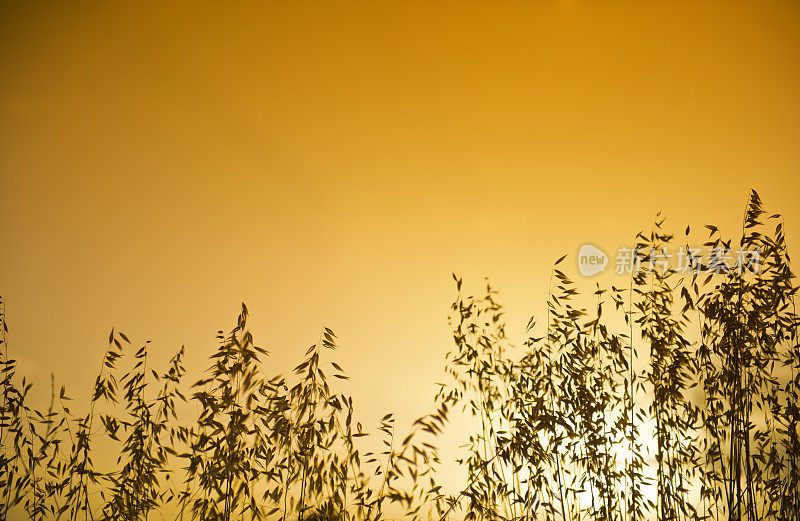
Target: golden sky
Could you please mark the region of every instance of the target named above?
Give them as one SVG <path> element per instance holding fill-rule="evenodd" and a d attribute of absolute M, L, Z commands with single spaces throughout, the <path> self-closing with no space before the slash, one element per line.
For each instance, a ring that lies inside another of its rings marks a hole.
<path fill-rule="evenodd" d="M 204 368 L 217 330 L 233 327 L 240 300 L 247 301 L 257 342 L 274 353 L 267 372 L 287 371 L 327 324 L 340 336 L 340 360 L 353 378 L 349 385 L 368 425 L 390 410 L 407 419 L 427 411 L 450 339 L 446 318 L 454 292 L 450 272 L 462 273 L 467 287 L 477 290 L 482 276 L 490 276 L 509 308 L 510 336 L 520 337 L 528 315 L 543 312 L 550 263 L 588 241 L 613 252 L 663 210 L 677 231 L 714 222 L 731 234 L 739 227 L 749 187 L 757 188 L 768 209 L 785 213 L 791 252 L 800 238 L 800 180 L 800 5 L 793 1 L 625 2 L 572 0 L 545 2 L 9 2 L 0 7 L 0 292 L 7 302 L 12 347 L 24 373 L 45 388 L 50 370 L 76 395 L 88 394 L 112 325 L 139 341 L 151 338 L 161 360 L 186 343 L 191 370 Z"/>

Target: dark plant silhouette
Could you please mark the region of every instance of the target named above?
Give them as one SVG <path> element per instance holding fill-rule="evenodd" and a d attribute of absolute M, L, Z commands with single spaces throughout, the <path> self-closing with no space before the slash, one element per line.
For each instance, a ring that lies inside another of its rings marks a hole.
<path fill-rule="evenodd" d="M 487 283 L 480 297 L 470 296 L 455 274 L 457 296 L 452 306 L 453 346 L 444 358 L 447 380 L 436 393 L 433 412 L 416 419 L 408 433 L 399 434 L 394 414 L 386 414 L 377 425 L 378 437 L 368 435 L 357 418 L 353 397 L 337 390 L 334 382 L 349 379 L 333 359 L 337 339 L 326 326 L 292 373 L 267 377 L 268 351 L 255 343 L 244 304 L 232 330 L 218 335 L 219 345 L 205 374 L 186 392 L 183 347 L 160 373 L 149 365 L 149 341 L 135 347 L 122 331 L 112 330 L 86 411 L 76 414 L 63 386 L 57 394 L 53 378 L 47 408 L 37 409 L 28 398 L 32 383 L 17 376 L 16 361 L 9 356 L 5 303 L 0 298 L 0 378 L 3 387 L 0 417 L 0 519 L 139 520 L 168 518 L 225 521 L 245 519 L 376 521 L 388 517 L 483 520 L 661 520 L 793 521 L 800 518 L 800 353 L 794 282 L 780 216 L 767 216 L 757 193 L 751 192 L 739 240 L 726 239 L 710 224 L 704 246 L 715 253 L 706 262 L 685 245 L 686 260 L 699 268 L 686 273 L 665 262 L 666 249 L 678 243 L 659 214 L 649 233 L 636 234 L 633 261 L 637 267 L 623 286 L 583 288 L 568 276 L 561 257 L 553 266 L 545 316 L 531 320 L 518 347 L 510 338 L 497 292 Z M 448 491 L 435 479 L 439 458 L 435 442 L 453 410 L 473 417 L 475 428 L 464 441 L 464 456 L 458 460 L 468 483 L 462 490 Z M 115 462 L 95 462 L 100 444 L 117 446 Z M 743 269 L 755 257 L 759 269 Z"/>

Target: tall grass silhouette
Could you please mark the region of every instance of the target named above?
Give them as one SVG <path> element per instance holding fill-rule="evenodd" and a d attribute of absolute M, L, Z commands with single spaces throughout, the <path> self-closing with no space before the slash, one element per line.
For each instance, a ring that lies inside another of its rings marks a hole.
<path fill-rule="evenodd" d="M 664 249 L 679 245 L 659 215 L 649 232 L 636 234 L 636 269 L 623 286 L 582 288 L 565 273 L 563 256 L 552 266 L 546 316 L 530 319 L 525 337 L 517 345 L 509 338 L 497 292 L 488 284 L 480 296 L 469 296 L 458 276 L 451 318 L 453 345 L 444 358 L 448 380 L 439 387 L 431 413 L 416 419 L 409 432 L 398 432 L 391 412 L 369 434 L 358 421 L 353 398 L 336 390 L 336 381 L 349 378 L 334 359 L 337 337 L 327 326 L 290 375 L 265 375 L 267 350 L 257 345 L 247 325 L 248 311 L 244 304 L 231 331 L 218 334 L 219 345 L 206 372 L 189 385 L 182 347 L 164 369 L 150 367 L 147 344 L 134 344 L 122 331 L 112 330 L 88 406 L 79 413 L 64 388 L 57 389 L 52 378 L 48 407 L 36 408 L 29 397 L 31 382 L 17 374 L 16 361 L 10 357 L 4 301 L 0 300 L 2 407 L 0 422 L 0 510 L 3 519 L 135 520 L 162 519 L 378 520 L 399 515 L 415 518 L 483 520 L 800 520 L 800 353 L 794 282 L 780 216 L 765 214 L 758 193 L 751 192 L 738 240 L 724 238 L 709 224 L 706 249 L 758 255 L 760 270 L 742 270 L 743 255 L 725 264 L 688 255 L 701 269 L 685 273 L 662 262 Z M 437 440 L 453 411 L 472 415 L 476 429 L 466 437 L 464 457 L 456 461 L 467 477 L 464 489 L 447 491 L 437 480 Z M 117 446 L 112 471 L 100 471 L 93 460 L 100 442 Z M 181 402 L 194 402 L 199 413 L 189 416 Z"/>

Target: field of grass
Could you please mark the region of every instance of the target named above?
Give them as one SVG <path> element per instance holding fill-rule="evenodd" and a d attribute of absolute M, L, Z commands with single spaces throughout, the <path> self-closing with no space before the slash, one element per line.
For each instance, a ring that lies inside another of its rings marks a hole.
<path fill-rule="evenodd" d="M 798 287 L 791 272 L 780 215 L 766 213 L 754 191 L 744 214 L 741 237 L 725 239 L 714 226 L 707 226 L 705 248 L 758 253 L 759 270 L 744 270 L 734 254 L 727 268 L 708 264 L 686 274 L 657 262 L 662 248 L 684 246 L 660 221 L 636 237 L 641 269 L 631 275 L 624 287 L 585 287 L 572 280 L 560 258 L 553 267 L 546 316 L 531 318 L 526 339 L 509 339 L 497 294 L 489 284 L 479 296 L 469 296 L 460 278 L 454 275 L 457 294 L 450 317 L 454 340 L 443 362 L 449 380 L 438 389 L 435 408 L 401 433 L 388 413 L 374 430 L 356 422 L 354 398 L 337 391 L 336 381 L 349 378 L 335 361 L 336 335 L 326 327 L 291 374 L 274 376 L 263 372 L 262 361 L 268 355 L 248 329 L 248 311 L 244 304 L 233 328 L 218 335 L 219 345 L 203 375 L 186 375 L 182 348 L 165 368 L 150 366 L 147 347 L 112 329 L 89 403 L 53 384 L 50 403 L 41 408 L 27 399 L 32 383 L 18 373 L 2 307 L 2 420 L 0 424 L 0 517 L 5 519 L 134 520 L 157 519 L 371 520 L 395 516 L 398 511 L 411 518 L 486 520 L 800 520 L 800 352 L 795 298 Z M 478 428 L 465 439 L 467 454 L 459 463 L 468 483 L 463 490 L 447 490 L 437 482 L 437 442 L 452 413 L 472 415 Z M 115 445 L 118 458 L 107 472 L 95 464 L 97 443 Z M 180 402 L 194 402 L 198 415 L 188 415 Z"/>

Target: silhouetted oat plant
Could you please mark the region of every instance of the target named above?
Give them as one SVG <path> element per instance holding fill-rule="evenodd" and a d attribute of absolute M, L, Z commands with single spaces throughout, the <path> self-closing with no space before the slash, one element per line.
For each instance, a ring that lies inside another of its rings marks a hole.
<path fill-rule="evenodd" d="M 693 298 L 686 294 L 687 304 L 698 309 L 702 318 L 702 341 L 699 351 L 706 405 L 703 417 L 708 447 L 706 452 L 709 462 L 704 474 L 704 499 L 713 515 L 725 519 L 797 519 L 800 514 L 797 429 L 798 363 L 797 316 L 793 305 L 796 292 L 779 215 L 765 216 L 758 193 L 752 192 L 744 217 L 739 245 L 744 252 L 757 252 L 761 267 L 755 274 L 740 268 L 747 258 L 738 258 L 731 269 L 716 269 L 699 284 L 694 280 Z M 706 247 L 729 249 L 732 241 L 720 238 L 717 227 L 709 226 L 710 234 Z M 774 223 L 774 234 L 769 232 Z"/>
<path fill-rule="evenodd" d="M 655 507 L 657 519 L 696 519 L 698 516 L 690 496 L 690 487 L 699 464 L 697 445 L 698 408 L 689 400 L 688 391 L 696 385 L 697 368 L 692 343 L 684 337 L 684 332 L 689 323 L 688 317 L 676 309 L 675 297 L 678 289 L 683 282 L 675 268 L 668 264 L 669 248 L 674 236 L 665 232 L 662 227 L 664 221 L 659 215 L 649 236 L 639 233 L 635 251 L 642 252 L 639 260 L 640 268 L 634 277 L 635 321 L 640 329 L 641 337 L 649 347 L 649 367 L 642 378 L 652 396 L 647 415 L 654 424 L 655 438 L 656 504 L 647 507 Z"/>
<path fill-rule="evenodd" d="M 147 367 L 148 342 L 133 354 L 134 367 L 120 378 L 124 414 L 120 417 L 110 414 L 102 414 L 100 418 L 108 436 L 113 440 L 121 444 L 115 466 L 120 470 L 105 473 L 103 477 L 108 483 L 107 488 L 100 493 L 103 499 L 102 520 L 143 520 L 164 502 L 164 491 L 161 485 L 161 478 L 169 479 L 168 457 L 175 452 L 170 448 L 174 441 L 174 429 L 170 429 L 170 422 L 177 419 L 175 403 L 179 400 L 185 400 L 179 389 L 181 378 L 185 371 L 182 364 L 183 348 L 171 359 L 167 373 L 161 375 Z M 151 397 L 146 394 L 150 382 L 163 385 L 158 394 Z M 103 395 L 115 404 L 120 400 L 114 387 Z M 124 334 L 117 333 L 127 342 Z"/>
<path fill-rule="evenodd" d="M 3 387 L 2 412 L 0 419 L 0 442 L 3 450 L 0 461 L 0 484 L 3 490 L 2 505 L 3 519 L 7 518 L 10 510 L 24 500 L 31 478 L 25 465 L 24 459 L 32 460 L 32 450 L 25 432 L 24 418 L 25 397 L 31 386 L 23 379 L 21 388 L 14 383 L 16 361 L 8 357 L 8 329 L 5 318 L 5 302 L 0 298 L 0 342 L 2 342 L 2 383 Z"/>
<path fill-rule="evenodd" d="M 226 338 L 219 332 L 220 347 L 211 357 L 213 364 L 207 371 L 208 376 L 193 385 L 203 389 L 194 393 L 193 399 L 199 403 L 201 410 L 196 428 L 184 433 L 183 438 L 190 444 L 191 452 L 183 454 L 188 461 L 186 481 L 197 487 L 193 493 L 184 495 L 181 502 L 190 504 L 193 518 L 227 521 L 246 512 L 256 519 L 260 514 L 252 488 L 254 447 L 251 443 L 253 437 L 256 409 L 259 405 L 259 388 L 263 380 L 260 370 L 259 357 L 267 354 L 265 350 L 254 345 L 251 333 L 246 329 L 247 309 L 243 306 L 237 325 Z"/>
<path fill-rule="evenodd" d="M 336 347 L 334 331 L 324 327 L 293 373 L 266 378 L 263 364 L 268 352 L 254 343 L 244 305 L 230 334 L 218 333 L 219 347 L 205 376 L 194 385 L 191 399 L 200 409 L 195 420 L 181 414 L 184 349 L 179 350 L 161 375 L 148 366 L 149 341 L 135 349 L 125 334 L 112 329 L 86 414 L 74 415 L 63 386 L 57 395 L 52 377 L 49 407 L 39 410 L 30 404 L 31 382 L 16 377 L 16 361 L 9 358 L 5 305 L 0 298 L 0 369 L 3 395 L 0 416 L 0 518 L 143 521 L 174 511 L 177 519 L 223 520 L 376 521 L 401 513 L 413 519 L 463 517 L 469 521 L 698 520 L 730 521 L 795 520 L 800 518 L 800 354 L 794 298 L 797 291 L 778 214 L 766 217 L 756 192 L 751 193 L 738 243 L 721 238 L 714 225 L 705 246 L 719 252 L 745 251 L 731 263 L 716 254 L 699 274 L 681 275 L 663 256 L 675 240 L 659 214 L 650 233 L 635 236 L 635 270 L 626 288 L 595 288 L 584 294 L 565 272 L 562 257 L 553 265 L 545 321 L 530 320 L 521 347 L 513 347 L 496 293 L 488 283 L 481 297 L 463 295 L 461 279 L 454 276 L 458 295 L 452 307 L 453 348 L 445 357 L 450 382 L 440 386 L 433 412 L 416 419 L 407 435 L 399 437 L 392 413 L 379 420 L 379 448 L 368 450 L 369 435 L 355 418 L 353 398 L 334 389 L 330 381 L 348 379 L 340 365 L 328 358 Z M 444 430 L 453 407 L 473 416 L 476 428 L 465 440 L 466 455 L 458 460 L 467 475 L 466 488 L 449 492 L 435 479 L 439 460 L 434 440 Z M 116 444 L 118 457 L 109 468 L 93 463 L 98 442 Z M 760 270 L 741 269 L 757 252 Z"/>
<path fill-rule="evenodd" d="M 247 309 L 243 306 L 237 325 L 226 338 L 220 333 L 221 344 L 207 377 L 194 385 L 205 389 L 193 395 L 202 407 L 196 427 L 180 427 L 177 439 L 188 447 L 181 455 L 188 463 L 185 489 L 176 493 L 183 513 L 188 509 L 193 518 L 218 520 L 274 518 L 285 519 L 355 519 L 378 520 L 383 517 L 386 503 L 399 503 L 413 518 L 418 515 L 420 502 L 431 490 L 417 483 L 419 478 L 428 476 L 437 460 L 435 446 L 418 440 L 420 430 L 436 435 L 446 419 L 446 407 L 441 407 L 435 414 L 418 419 L 411 433 L 396 445 L 393 414 L 385 414 L 378 429 L 386 436 L 382 452 L 361 454 L 357 440 L 367 435 L 360 423 L 353 420 L 353 401 L 351 397 L 333 391 L 328 380 L 329 375 L 338 380 L 349 379 L 336 362 L 326 360 L 325 353 L 335 349 L 335 334 L 328 328 L 323 328 L 318 342 L 310 347 L 291 376 L 264 377 L 260 359 L 268 353 L 254 344 L 252 335 L 247 328 Z"/>
<path fill-rule="evenodd" d="M 481 421 L 479 428 L 468 439 L 469 456 L 462 460 L 469 484 L 452 502 L 469 519 L 719 519 L 735 520 L 798 519 L 800 448 L 798 437 L 800 365 L 794 297 L 797 290 L 790 267 L 781 223 L 772 215 L 775 228 L 771 235 L 765 226 L 759 196 L 753 191 L 747 208 L 740 245 L 744 253 L 715 236 L 718 228 L 708 225 L 712 238 L 703 246 L 718 250 L 700 275 L 681 276 L 666 260 L 666 248 L 673 244 L 673 236 L 663 230 L 663 219 L 658 215 L 650 235 L 637 234 L 635 249 L 637 267 L 628 290 L 595 288 L 596 310 L 590 317 L 585 308 L 571 304 L 581 296 L 573 281 L 556 266 L 553 271 L 556 287 L 549 293 L 546 332 L 534 337 L 535 322 L 532 318 L 522 354 L 514 353 L 505 335 L 501 309 L 490 287 L 482 299 L 461 296 L 461 280 L 455 277 L 459 295 L 454 305 L 454 351 L 448 355 L 447 370 L 454 378 L 453 387 L 439 396 L 457 402 Z M 609 301 L 623 318 L 629 331 L 614 332 L 603 317 L 603 305 Z M 760 253 L 761 269 L 753 274 L 742 263 Z M 700 329 L 699 341 L 691 342 L 685 331 Z M 741 256 L 730 263 L 719 257 L 719 252 Z M 654 487 L 654 498 L 646 495 Z"/>
<path fill-rule="evenodd" d="M 454 338 L 456 349 L 446 355 L 447 371 L 454 379 L 454 386 L 440 390 L 438 397 L 444 403 L 460 403 L 480 424 L 480 430 L 469 438 L 467 457 L 459 462 L 466 467 L 468 486 L 461 494 L 467 501 L 466 516 L 468 520 L 479 518 L 494 519 L 512 516 L 518 506 L 513 469 L 513 457 L 509 452 L 509 422 L 513 414 L 513 405 L 507 384 L 511 367 L 504 350 L 506 341 L 502 308 L 494 300 L 494 291 L 487 285 L 485 298 L 477 299 L 470 297 L 462 298 L 461 293 L 453 306 Z M 456 278 L 459 291 L 462 282 Z"/>

